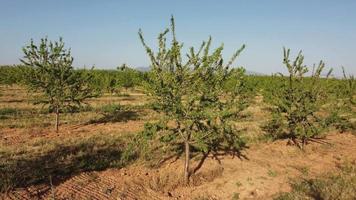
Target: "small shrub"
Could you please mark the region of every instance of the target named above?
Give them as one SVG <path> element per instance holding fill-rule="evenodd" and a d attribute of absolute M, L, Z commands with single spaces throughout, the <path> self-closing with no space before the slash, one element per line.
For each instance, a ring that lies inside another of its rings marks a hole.
<path fill-rule="evenodd" d="M 284 63 L 289 73 L 287 77 L 281 74 L 280 77 L 276 77 L 279 81 L 270 88 L 269 101 L 272 105 L 272 118 L 268 124 L 264 128 L 275 138 L 289 138 L 292 142 L 300 148 L 303 148 L 305 144 L 314 138 L 320 136 L 322 128 L 322 119 L 317 114 L 321 109 L 326 100 L 327 95 L 322 80 L 322 73 L 325 65 L 321 60 L 317 68 L 313 67 L 312 73 L 310 77 L 306 77 L 309 70 L 307 66 L 303 64 L 304 57 L 300 52 L 292 63 L 289 59 L 290 50 L 284 49 Z M 331 71 L 325 76 L 327 77 L 330 75 Z"/>

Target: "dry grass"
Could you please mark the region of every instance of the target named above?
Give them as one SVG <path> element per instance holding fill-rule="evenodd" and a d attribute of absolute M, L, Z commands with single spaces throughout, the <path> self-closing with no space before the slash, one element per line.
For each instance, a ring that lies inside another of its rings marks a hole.
<path fill-rule="evenodd" d="M 32 188 L 42 191 L 43 198 L 48 198 L 49 192 L 43 192 L 41 188 L 48 188 L 48 177 L 52 176 L 57 195 L 63 199 L 88 199 L 93 197 L 113 199 L 122 198 L 136 198 L 140 197 L 158 199 L 168 199 L 172 198 L 187 199 L 236 199 L 240 198 L 267 199 L 277 192 L 289 190 L 288 182 L 289 178 L 312 176 L 321 172 L 333 169 L 335 165 L 346 158 L 355 159 L 355 147 L 351 145 L 355 137 L 349 134 L 339 135 L 333 134 L 330 140 L 334 145 L 311 144 L 304 153 L 297 149 L 286 145 L 286 141 L 281 141 L 265 143 L 263 132 L 260 127 L 270 117 L 269 112 L 259 95 L 255 101 L 244 113 L 246 117 L 235 125 L 243 131 L 243 136 L 248 140 L 250 148 L 243 152 L 249 158 L 241 160 L 225 155 L 221 157 L 221 164 L 213 157 L 209 156 L 202 166 L 191 178 L 191 182 L 189 187 L 182 186 L 181 176 L 183 159 L 179 159 L 173 163 L 169 161 L 159 168 L 152 169 L 140 162 L 135 162 L 134 166 L 125 166 L 128 162 L 122 160 L 121 156 L 131 136 L 143 129 L 145 122 L 157 120 L 158 116 L 149 106 L 150 99 L 142 93 L 135 91 L 129 91 L 129 95 L 115 96 L 106 94 L 99 98 L 92 99 L 88 101 L 90 108 L 75 113 L 61 114 L 61 122 L 60 133 L 55 133 L 53 129 L 53 116 L 40 106 L 31 104 L 25 90 L 19 86 L 7 87 L 0 86 L 0 176 L 0 186 L 5 190 L 14 188 L 25 187 L 21 192 L 12 194 L 24 195 L 23 190 L 33 196 Z M 200 161 L 192 159 L 192 165 L 196 165 Z M 322 189 L 326 195 L 328 191 Z M 86 193 L 81 190 L 91 191 Z M 95 185 L 98 189 L 92 189 Z"/>
<path fill-rule="evenodd" d="M 1 95 L 0 98 L 0 117 L 2 117 L 0 128 L 18 128 L 41 127 L 50 127 L 53 123 L 54 115 L 48 112 L 47 108 L 40 105 L 33 105 L 25 88 L 18 86 L 0 86 Z M 130 96 L 113 96 L 109 94 L 105 94 L 98 98 L 91 99 L 86 102 L 88 105 L 80 113 L 63 113 L 60 117 L 62 125 L 73 125 L 85 123 L 92 119 L 101 117 L 102 113 L 101 108 L 109 104 L 118 104 L 128 106 L 144 107 L 150 100 L 144 95 L 145 94 L 134 91 L 128 95 Z M 16 112 L 7 113 L 5 112 L 10 109 L 14 110 Z"/>
<path fill-rule="evenodd" d="M 22 187 L 40 183 L 47 180 L 50 175 L 57 181 L 67 177 L 84 171 L 101 170 L 112 167 L 120 167 L 127 164 L 120 158 L 125 148 L 127 135 L 120 134 L 110 134 L 106 135 L 100 134 L 77 138 L 68 138 L 60 140 L 48 140 L 44 138 L 39 138 L 20 146 L 2 146 L 0 149 L 0 189 L 6 191 L 18 187 Z"/>
<path fill-rule="evenodd" d="M 18 86 L 0 86 L 0 156 L 0 189 L 5 190 L 21 186 L 27 186 L 45 181 L 51 176 L 56 180 L 64 178 L 88 170 L 98 170 L 125 165 L 121 159 L 121 154 L 124 149 L 126 142 L 124 138 L 131 134 L 142 130 L 145 122 L 154 118 L 155 113 L 146 108 L 148 101 L 144 95 L 134 91 L 127 96 L 113 96 L 106 94 L 99 98 L 92 99 L 87 102 L 89 107 L 79 112 L 61 114 L 60 119 L 61 124 L 59 133 L 54 132 L 53 125 L 53 115 L 39 105 L 33 105 L 25 89 Z M 126 113 L 117 113 L 113 110 L 107 110 L 107 105 L 122 105 Z"/>
<path fill-rule="evenodd" d="M 296 180 L 291 184 L 292 188 L 291 192 L 279 194 L 275 199 L 278 200 L 293 200 L 312 199 L 335 200 L 352 200 L 356 198 L 356 163 L 354 162 L 352 163 L 347 163 L 341 166 L 339 171 L 332 174 L 327 174 L 320 176 L 317 178 L 307 178 L 300 180 Z"/>

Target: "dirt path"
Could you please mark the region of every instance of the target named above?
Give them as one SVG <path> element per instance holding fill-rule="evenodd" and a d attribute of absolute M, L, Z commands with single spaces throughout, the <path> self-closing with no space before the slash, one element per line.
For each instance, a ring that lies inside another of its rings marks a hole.
<path fill-rule="evenodd" d="M 56 199 L 192 199 L 200 197 L 207 199 L 231 199 L 237 195 L 242 199 L 271 199 L 275 193 L 289 190 L 289 183 L 291 179 L 302 176 L 311 177 L 335 170 L 341 164 L 347 161 L 356 162 L 356 136 L 349 134 L 331 134 L 325 139 L 331 145 L 324 145 L 315 143 L 309 144 L 304 152 L 292 146 L 287 146 L 285 141 L 281 141 L 270 143 L 256 144 L 244 152 L 249 160 L 242 160 L 225 156 L 221 158 L 221 165 L 214 159 L 208 158 L 192 180 L 195 186 L 185 187 L 179 186 L 179 178 L 181 171 L 181 161 L 166 164 L 159 169 L 150 169 L 138 165 L 120 169 L 110 169 L 99 172 L 86 172 L 73 177 L 61 183 L 54 183 L 54 192 Z M 49 186 L 41 186 L 19 189 L 9 195 L 6 199 L 49 199 L 52 191 Z"/>

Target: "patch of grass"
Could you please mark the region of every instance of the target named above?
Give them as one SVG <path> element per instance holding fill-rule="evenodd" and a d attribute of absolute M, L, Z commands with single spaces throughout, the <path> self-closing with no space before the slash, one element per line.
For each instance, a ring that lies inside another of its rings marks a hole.
<path fill-rule="evenodd" d="M 268 170 L 267 174 L 269 175 L 267 176 L 273 177 L 277 177 L 277 175 L 278 175 L 276 171 L 270 170 Z"/>
<path fill-rule="evenodd" d="M 125 92 L 121 92 L 116 95 L 119 97 L 128 97 L 131 95 L 129 93 Z"/>
<path fill-rule="evenodd" d="M 242 185 L 243 184 L 239 181 L 237 181 L 236 184 L 237 187 L 241 187 Z"/>
<path fill-rule="evenodd" d="M 108 104 L 104 105 L 96 109 L 96 111 L 102 112 L 105 113 L 113 113 L 115 112 L 124 109 L 122 108 L 124 107 L 119 104 Z"/>
<path fill-rule="evenodd" d="M 117 122 L 121 122 L 131 120 L 135 120 L 139 118 L 138 112 L 129 108 L 125 106 L 122 106 L 118 104 L 109 104 L 101 107 L 96 110 L 102 113 L 102 117 L 98 119 L 93 119 L 88 122 L 90 124 L 100 123 Z"/>
<path fill-rule="evenodd" d="M 356 191 L 356 162 L 353 163 L 345 164 L 338 173 L 330 175 L 325 175 L 318 178 L 310 179 L 305 179 L 296 181 L 291 184 L 292 188 L 292 192 L 278 194 L 275 200 L 295 200 L 308 199 L 337 200 L 351 200 L 355 199 Z"/>
<path fill-rule="evenodd" d="M 239 200 L 240 198 L 240 194 L 235 192 L 233 195 L 232 200 Z"/>
<path fill-rule="evenodd" d="M 182 175 L 180 173 L 176 172 L 162 172 L 162 171 L 156 176 L 152 177 L 148 184 L 148 187 L 155 191 L 162 191 L 167 192 L 173 190 L 173 189 L 178 187 L 178 186 L 183 184 L 183 180 L 181 179 Z"/>
<path fill-rule="evenodd" d="M 19 110 L 15 108 L 1 108 L 0 111 L 0 116 L 3 115 L 14 115 L 20 112 L 19 111 Z"/>
<path fill-rule="evenodd" d="M 32 113 L 34 111 L 31 109 L 25 109 L 15 108 L 7 107 L 5 108 L 0 108 L 0 119 L 5 119 L 16 118 L 20 118 L 27 114 L 27 115 Z"/>

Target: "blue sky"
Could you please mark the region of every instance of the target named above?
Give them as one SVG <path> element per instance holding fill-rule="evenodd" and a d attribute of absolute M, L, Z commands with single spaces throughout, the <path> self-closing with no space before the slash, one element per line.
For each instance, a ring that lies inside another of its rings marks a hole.
<path fill-rule="evenodd" d="M 304 51 L 306 64 L 318 63 L 320 59 L 324 60 L 328 67 L 333 67 L 336 75 L 339 75 L 341 66 L 345 67 L 349 73 L 356 74 L 356 0 L 342 0 L 338 1 L 330 0 L 263 0 L 237 0 L 233 1 L 221 0 L 182 0 L 178 1 L 160 0 L 142 1 L 134 0 L 118 1 L 80 0 L 0 0 L 0 64 L 17 64 L 22 56 L 21 48 L 32 38 L 36 41 L 42 37 L 48 36 L 50 40 L 55 40 L 62 36 L 67 46 L 72 49 L 72 54 L 75 59 L 75 66 L 81 67 L 94 65 L 98 68 L 113 68 L 124 63 L 135 66 L 148 66 L 149 61 L 139 40 L 137 34 L 139 27 L 143 30 L 147 43 L 154 47 L 156 42 L 157 34 L 169 24 L 169 20 L 171 13 L 175 16 L 178 39 L 183 42 L 186 47 L 197 46 L 210 35 L 213 37 L 213 44 L 217 46 L 224 42 L 224 56 L 228 57 L 244 43 L 248 46 L 235 64 L 239 66 L 243 66 L 249 70 L 269 74 L 276 72 L 286 72 L 282 63 L 282 46 L 290 47 L 294 56 L 300 49 Z"/>

